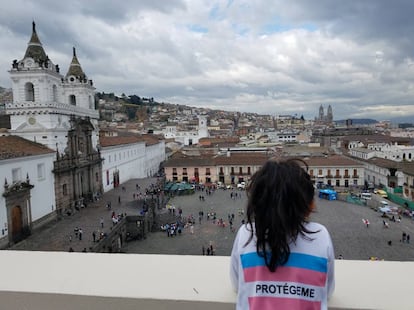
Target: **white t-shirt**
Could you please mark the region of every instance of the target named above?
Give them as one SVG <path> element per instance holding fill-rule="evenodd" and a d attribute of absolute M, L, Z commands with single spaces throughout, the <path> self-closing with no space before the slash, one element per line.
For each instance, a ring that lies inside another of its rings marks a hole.
<path fill-rule="evenodd" d="M 256 239 L 255 235 L 248 245 L 244 246 L 250 237 L 251 232 L 250 225 L 246 224 L 241 226 L 234 241 L 231 257 L 230 277 L 233 287 L 238 294 L 236 310 L 249 310 L 258 309 L 262 310 L 273 309 L 327 309 L 327 300 L 332 295 L 334 288 L 334 254 L 332 242 L 329 233 L 325 227 L 317 223 L 310 222 L 305 224 L 306 229 L 315 233 L 307 234 L 311 241 L 299 235 L 296 241 L 290 244 L 291 253 L 286 264 L 277 267 L 275 272 L 270 272 L 264 262 L 264 258 L 259 256 L 256 251 Z"/>

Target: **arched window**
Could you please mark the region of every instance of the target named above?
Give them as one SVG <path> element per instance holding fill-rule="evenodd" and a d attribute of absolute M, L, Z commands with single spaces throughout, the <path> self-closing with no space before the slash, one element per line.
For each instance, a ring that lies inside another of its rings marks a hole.
<path fill-rule="evenodd" d="M 74 95 L 70 95 L 69 98 L 69 103 L 72 105 L 76 105 L 76 96 Z"/>
<path fill-rule="evenodd" d="M 35 100 L 34 89 L 34 85 L 31 83 L 29 82 L 25 84 L 25 99 L 26 101 L 30 101 L 34 102 Z"/>
<path fill-rule="evenodd" d="M 52 96 L 53 94 L 53 102 L 57 102 L 58 101 L 58 97 L 57 86 L 55 85 L 53 85 L 52 92 L 53 90 Z"/>

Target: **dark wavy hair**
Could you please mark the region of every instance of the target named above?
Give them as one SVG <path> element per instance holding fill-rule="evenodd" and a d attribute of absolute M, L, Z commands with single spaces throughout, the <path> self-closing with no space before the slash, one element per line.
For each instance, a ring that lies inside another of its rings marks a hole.
<path fill-rule="evenodd" d="M 251 235 L 246 245 L 252 241 L 255 232 L 257 240 L 256 249 L 259 256 L 264 257 L 265 264 L 272 273 L 276 270 L 277 266 L 285 264 L 288 260 L 290 253 L 289 243 L 294 242 L 299 234 L 311 240 L 305 233 L 315 233 L 306 229 L 304 225 L 311 211 L 311 207 L 314 196 L 314 186 L 307 171 L 308 165 L 302 159 L 289 159 L 281 161 L 270 160 L 265 163 L 264 166 L 253 175 L 247 189 L 248 198 L 247 211 L 247 224 L 256 229 L 251 229 Z"/>

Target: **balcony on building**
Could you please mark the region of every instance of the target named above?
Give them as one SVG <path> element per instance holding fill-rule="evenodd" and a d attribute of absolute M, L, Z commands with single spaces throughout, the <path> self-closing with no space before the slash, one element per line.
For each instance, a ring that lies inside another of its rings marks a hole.
<path fill-rule="evenodd" d="M 202 309 L 229 310 L 235 308 L 236 294 L 231 287 L 229 276 L 230 257 L 217 256 L 112 254 L 26 251 L 5 251 L 0 251 L 0 259 L 4 266 L 15 266 L 15 268 L 4 268 L 0 285 L 1 308 L 10 310 L 31 309 L 53 310 L 58 309 L 67 310 L 72 309 L 107 310 L 158 309 L 179 310 Z M 412 300 L 411 277 L 407 276 L 414 270 L 414 262 L 335 260 L 335 274 L 336 280 L 335 291 L 329 302 L 329 309 L 412 309 L 413 304 Z"/>

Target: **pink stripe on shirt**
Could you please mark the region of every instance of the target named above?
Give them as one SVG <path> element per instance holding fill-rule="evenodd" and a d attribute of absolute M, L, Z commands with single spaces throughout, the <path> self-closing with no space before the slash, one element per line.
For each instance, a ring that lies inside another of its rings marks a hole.
<path fill-rule="evenodd" d="M 260 297 L 249 297 L 249 309 L 252 310 L 258 309 L 259 310 L 267 310 L 271 309 L 286 310 L 298 309 L 305 310 L 321 310 L 321 302 L 315 300 L 314 302 L 301 299 L 287 298 Z"/>
<path fill-rule="evenodd" d="M 265 281 L 272 281 L 289 282 L 302 283 L 308 285 L 318 286 L 323 287 L 326 283 L 326 273 L 305 269 L 293 267 L 285 267 L 281 266 L 277 267 L 276 272 L 270 272 L 266 266 L 260 266 L 256 267 L 252 267 L 243 269 L 244 275 L 244 279 L 246 282 Z"/>

